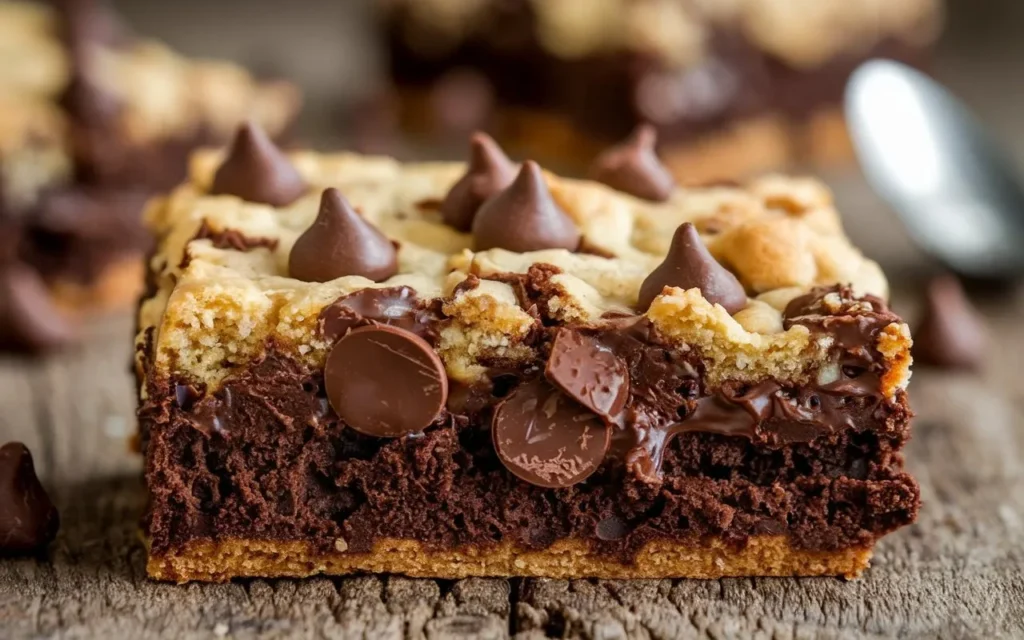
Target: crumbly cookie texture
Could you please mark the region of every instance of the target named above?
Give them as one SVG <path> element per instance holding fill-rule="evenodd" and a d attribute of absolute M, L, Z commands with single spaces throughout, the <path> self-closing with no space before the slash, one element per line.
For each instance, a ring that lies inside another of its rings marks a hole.
<path fill-rule="evenodd" d="M 669 64 L 688 65 L 704 59 L 712 30 L 723 24 L 739 31 L 762 49 L 799 68 L 814 67 L 843 52 L 865 47 L 890 36 L 922 45 L 936 38 L 943 19 L 940 0 L 857 0 L 643 0 L 531 0 L 538 42 L 553 55 L 570 59 L 611 51 L 634 50 L 655 55 Z M 411 26 L 403 33 L 410 44 L 427 54 L 441 52 L 471 36 L 494 29 L 494 3 L 484 0 L 391 0 L 383 4 L 401 6 Z"/>
<path fill-rule="evenodd" d="M 440 298 L 446 318 L 436 347 L 451 379 L 471 384 L 484 374 L 487 360 L 524 361 L 537 357 L 527 339 L 537 320 L 519 305 L 507 274 L 523 274 L 540 264 L 548 277 L 541 315 L 557 323 L 588 323 L 608 313 L 632 313 L 642 281 L 663 259 L 674 230 L 683 222 L 694 222 L 710 252 L 736 275 L 749 295 L 746 306 L 733 315 L 706 300 L 697 289 L 666 288 L 645 314 L 665 338 L 698 349 L 706 361 L 708 381 L 773 379 L 806 383 L 826 364 L 833 338 L 797 324 L 783 330 L 783 310 L 793 298 L 816 286 L 848 282 L 857 294 L 887 295 L 887 283 L 878 266 L 849 244 L 827 188 L 815 180 L 770 176 L 741 187 L 677 189 L 665 203 L 645 202 L 595 183 L 543 174 L 553 198 L 578 226 L 591 253 L 548 250 L 520 254 L 498 249 L 473 252 L 471 237 L 444 224 L 437 205 L 465 169 L 458 163 L 401 164 L 389 158 L 341 154 L 297 153 L 290 158 L 311 187 L 305 196 L 281 209 L 207 193 L 222 153 L 205 151 L 193 157 L 190 182 L 150 206 L 146 218 L 160 240 L 150 266 L 156 285 L 154 294 L 141 305 L 139 342 L 152 340 L 152 350 L 139 349 L 142 375 L 182 377 L 215 389 L 224 376 L 272 349 L 321 369 L 329 347 L 317 330 L 319 312 L 339 297 L 365 288 L 409 286 L 424 300 Z M 322 283 L 304 282 L 287 276 L 290 247 L 315 218 L 322 190 L 336 186 L 358 211 L 398 245 L 398 273 L 379 283 L 360 277 L 344 277 Z M 883 332 L 879 347 L 892 371 L 882 385 L 888 397 L 906 384 L 910 340 L 905 325 L 895 323 Z M 211 237 L 230 230 L 247 239 L 247 250 L 217 247 Z M 476 287 L 457 287 L 471 275 L 481 279 Z"/>

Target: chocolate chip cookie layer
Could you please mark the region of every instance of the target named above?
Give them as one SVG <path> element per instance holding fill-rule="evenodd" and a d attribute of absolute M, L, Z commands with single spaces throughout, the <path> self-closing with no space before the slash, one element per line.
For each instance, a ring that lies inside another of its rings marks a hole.
<path fill-rule="evenodd" d="M 675 189 L 657 199 L 636 199 L 598 183 L 558 178 L 526 160 L 519 171 L 488 138 L 477 137 L 471 164 L 403 164 L 381 157 L 300 153 L 278 158 L 304 187 L 279 206 L 251 200 L 244 186 L 226 190 L 217 185 L 231 156 L 200 154 L 189 182 L 150 207 L 149 223 L 160 240 L 149 270 L 154 293 L 141 304 L 137 354 L 141 430 L 150 500 L 145 522 L 152 577 L 178 581 L 373 571 L 442 577 L 481 575 L 643 577 L 753 575 L 856 575 L 866 566 L 876 539 L 916 518 L 918 486 L 904 470 L 901 450 L 909 435 L 909 330 L 885 305 L 886 279 L 845 238 L 826 188 L 812 180 L 771 176 L 737 188 Z"/>

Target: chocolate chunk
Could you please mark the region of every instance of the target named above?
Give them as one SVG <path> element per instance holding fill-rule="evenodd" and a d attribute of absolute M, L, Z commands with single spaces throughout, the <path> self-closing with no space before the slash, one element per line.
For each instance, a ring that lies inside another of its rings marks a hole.
<path fill-rule="evenodd" d="M 623 192 L 648 200 L 658 202 L 666 201 L 671 195 L 675 186 L 674 178 L 668 170 L 660 161 L 655 151 L 656 133 L 652 126 L 645 124 L 639 126 L 626 141 L 603 152 L 595 160 L 589 172 L 590 178 Z"/>
<path fill-rule="evenodd" d="M 491 137 L 483 133 L 477 132 L 470 138 L 470 157 L 466 172 L 453 186 L 439 207 L 445 223 L 462 232 L 470 231 L 477 212 L 484 202 L 507 187 L 515 177 L 515 168 L 513 164 Z"/>
<path fill-rule="evenodd" d="M 626 363 L 595 339 L 572 330 L 562 328 L 557 334 L 552 344 L 551 353 L 545 368 L 545 377 L 565 393 L 591 411 L 607 420 L 620 413 L 624 407 L 629 395 L 629 374 Z"/>
<path fill-rule="evenodd" d="M 377 282 L 385 280 L 398 271 L 396 248 L 378 229 L 356 212 L 337 189 L 329 188 L 323 191 L 319 210 L 316 220 L 295 242 L 289 255 L 289 273 L 291 277 L 308 282 L 324 282 L 346 276 L 362 276 Z"/>
<path fill-rule="evenodd" d="M 59 525 L 59 515 L 36 475 L 31 454 L 21 442 L 10 442 L 0 448 L 0 555 L 28 554 L 43 549 L 55 538 Z"/>
<path fill-rule="evenodd" d="M 76 334 L 71 324 L 54 304 L 39 274 L 33 269 L 19 262 L 10 262 L 0 265 L 0 348 L 36 353 L 59 347 L 73 340 Z"/>
<path fill-rule="evenodd" d="M 979 369 L 983 363 L 985 351 L 986 335 L 983 321 L 966 296 L 958 280 L 952 276 L 942 276 L 932 280 L 928 286 L 924 313 L 918 326 L 913 334 L 912 354 L 916 363 L 949 369 Z"/>
<path fill-rule="evenodd" d="M 525 161 L 518 175 L 508 187 L 484 203 L 478 211 L 472 226 L 475 249 L 479 251 L 495 248 L 500 248 L 520 253 L 540 250 L 561 248 L 575 251 L 580 244 L 581 235 L 573 221 L 557 204 L 552 197 L 537 162 Z"/>
<path fill-rule="evenodd" d="M 210 193 L 216 195 L 233 195 L 247 201 L 282 207 L 293 203 L 307 191 L 307 185 L 290 161 L 274 144 L 262 129 L 248 121 L 239 128 L 225 159 L 215 174 Z"/>
<path fill-rule="evenodd" d="M 747 298 L 743 287 L 733 274 L 719 264 L 706 249 L 692 223 L 686 223 L 677 228 L 665 259 L 655 270 L 650 273 L 641 285 L 638 301 L 638 309 L 646 312 L 655 297 L 661 294 L 664 287 L 670 286 L 684 289 L 699 288 L 704 298 L 713 303 L 719 304 L 732 314 L 747 306 Z"/>
<path fill-rule="evenodd" d="M 600 540 L 607 541 L 611 541 L 618 540 L 626 536 L 629 532 L 629 526 L 616 516 L 601 519 L 595 527 L 595 534 Z"/>
<path fill-rule="evenodd" d="M 422 430 L 435 421 L 447 400 L 448 382 L 444 365 L 428 343 L 413 333 L 390 325 L 372 325 L 354 329 L 338 342 L 328 356 L 325 368 L 325 387 L 330 404 L 344 423 L 361 433 L 379 437 L 397 437 Z"/>
<path fill-rule="evenodd" d="M 410 287 L 366 288 L 340 297 L 321 311 L 318 318 L 319 333 L 326 341 L 333 342 L 342 337 L 351 329 L 369 324 L 388 324 L 410 331 L 432 344 L 436 342 L 442 318 L 436 305 L 422 301 Z"/>
<path fill-rule="evenodd" d="M 508 470 L 521 479 L 532 484 L 549 488 L 567 487 L 583 481 L 598 469 L 609 447 L 610 431 L 602 421 L 573 402 L 556 389 L 542 381 L 536 380 L 521 385 L 496 408 L 492 424 L 492 437 L 498 457 Z"/>

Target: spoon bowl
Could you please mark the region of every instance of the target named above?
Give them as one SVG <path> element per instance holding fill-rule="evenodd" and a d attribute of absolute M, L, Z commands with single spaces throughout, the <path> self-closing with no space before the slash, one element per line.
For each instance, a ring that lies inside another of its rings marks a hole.
<path fill-rule="evenodd" d="M 876 59 L 864 64 L 850 77 L 845 96 L 846 117 L 860 165 L 873 189 L 893 207 L 918 245 L 953 270 L 969 277 L 999 279 L 1024 274 L 1024 191 L 1011 162 L 986 133 L 983 127 L 964 105 L 933 79 L 903 64 Z"/>

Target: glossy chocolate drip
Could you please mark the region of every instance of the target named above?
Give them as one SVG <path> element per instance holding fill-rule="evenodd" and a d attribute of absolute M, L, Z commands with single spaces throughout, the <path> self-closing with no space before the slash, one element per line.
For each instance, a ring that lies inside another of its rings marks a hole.
<path fill-rule="evenodd" d="M 341 297 L 323 309 L 318 318 L 319 335 L 331 342 L 335 342 L 352 329 L 370 324 L 382 324 L 395 326 L 414 333 L 432 344 L 436 344 L 438 327 L 442 317 L 436 304 L 426 303 L 418 298 L 415 291 L 408 286 L 380 288 L 366 288 Z"/>

